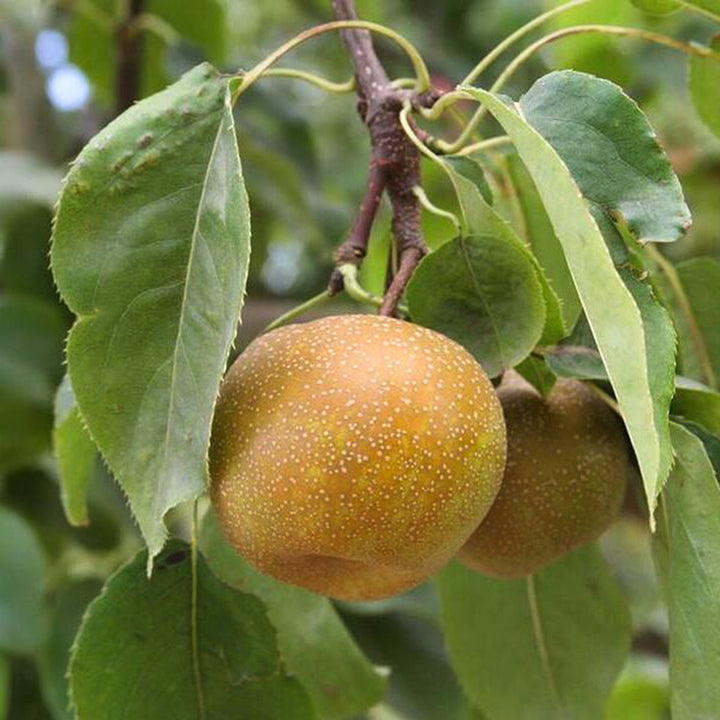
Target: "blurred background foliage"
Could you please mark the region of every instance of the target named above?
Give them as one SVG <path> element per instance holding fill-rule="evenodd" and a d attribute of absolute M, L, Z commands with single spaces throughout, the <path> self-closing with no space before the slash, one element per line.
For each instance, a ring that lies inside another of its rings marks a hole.
<path fill-rule="evenodd" d="M 63 374 L 63 340 L 72 319 L 53 288 L 47 260 L 52 210 L 62 176 L 79 149 L 114 115 L 118 26 L 128 9 L 121 0 L 0 0 L 0 517 L 0 553 L 37 567 L 35 582 L 25 585 L 6 574 L 0 581 L 0 718 L 67 718 L 64 674 L 68 650 L 84 608 L 106 576 L 141 545 L 122 496 L 100 463 L 90 491 L 90 525 L 71 529 L 64 517 L 51 450 L 54 394 Z M 240 348 L 278 314 L 324 287 L 332 264 L 332 252 L 349 226 L 363 192 L 370 148 L 351 95 L 328 95 L 314 87 L 279 77 L 260 81 L 236 107 L 240 146 L 253 217 L 253 255 Z M 507 94 L 516 96 L 547 70 L 568 67 L 618 81 L 646 110 L 682 181 L 695 221 L 688 238 L 665 250 L 674 262 L 705 254 L 720 259 L 720 142 L 697 120 L 686 91 L 687 58 L 662 48 L 598 35 L 570 38 L 547 48 L 516 77 Z M 205 58 L 228 72 L 249 68 L 293 34 L 330 18 L 330 0 L 149 0 L 137 30 L 141 48 L 141 96 L 153 93 Z M 340 608 L 351 630 L 376 664 L 391 666 L 391 700 L 397 711 L 414 720 L 472 717 L 446 659 L 439 630 L 435 592 L 429 585 L 397 601 Z M 439 88 L 451 88 L 496 42 L 552 4 L 550 0 L 357 0 L 359 16 L 394 27 L 421 49 Z M 607 718 L 668 718 L 666 619 L 654 581 L 648 536 L 641 522 L 627 517 L 605 536 L 604 551 L 629 598 L 635 624 L 636 650 L 607 707 Z M 681 38 L 708 42 L 714 27 L 698 15 L 680 13 L 659 17 L 646 16 L 627 0 L 599 0 L 563 16 L 554 27 L 583 22 L 641 25 Z M 345 80 L 351 69 L 338 37 L 330 34 L 300 48 L 282 64 Z M 362 279 L 371 291 L 381 292 L 389 237 L 389 212 L 384 207 L 374 232 Z M 425 188 L 437 204 L 454 204 L 444 178 L 425 167 Z M 427 243 L 433 248 L 451 237 L 452 229 L 442 218 L 424 216 Z M 409 71 L 403 57 L 389 44 L 379 41 L 381 55 L 396 78 Z M 27 633 L 19 634 L 9 627 L 13 606 L 26 608 Z M 458 129 L 449 121 L 432 132 L 451 138 Z M 182 508 L 170 521 L 181 534 L 185 526 Z M 501 60 L 483 80 L 486 85 L 504 65 Z"/>

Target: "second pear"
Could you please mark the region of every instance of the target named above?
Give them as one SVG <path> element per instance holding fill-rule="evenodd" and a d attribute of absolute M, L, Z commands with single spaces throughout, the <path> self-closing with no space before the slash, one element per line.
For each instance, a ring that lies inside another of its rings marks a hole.
<path fill-rule="evenodd" d="M 589 388 L 579 381 L 560 379 L 546 399 L 519 375 L 508 372 L 497 391 L 504 413 L 507 427 L 508 461 L 500 492 L 488 514 L 460 552 L 458 558 L 472 568 L 496 577 L 515 578 L 529 575 L 568 552 L 597 538 L 618 515 L 628 480 L 635 473 L 630 449 L 622 423 L 612 410 Z"/>

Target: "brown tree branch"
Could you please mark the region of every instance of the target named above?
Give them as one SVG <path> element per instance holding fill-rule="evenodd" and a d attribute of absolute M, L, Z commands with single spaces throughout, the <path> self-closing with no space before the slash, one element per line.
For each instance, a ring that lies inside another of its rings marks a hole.
<path fill-rule="evenodd" d="M 350 262 L 359 266 L 365 256 L 371 228 L 383 190 L 387 191 L 393 210 L 392 228 L 399 261 L 399 270 L 389 285 L 380 314 L 394 315 L 406 285 L 416 266 L 427 251 L 421 232 L 421 208 L 413 189 L 421 180 L 419 151 L 406 136 L 399 120 L 399 113 L 406 102 L 431 105 L 436 98 L 432 92 L 419 97 L 412 91 L 393 88 L 383 67 L 375 53 L 370 34 L 363 30 L 343 31 L 343 39 L 351 56 L 355 72 L 360 116 L 369 131 L 371 143 L 371 157 L 367 190 L 357 218 L 347 238 L 336 253 L 337 265 Z M 357 18 L 353 0 L 332 0 L 336 19 L 345 20 Z M 336 269 L 331 279 L 329 290 L 331 294 L 340 290 L 342 279 Z"/>
<path fill-rule="evenodd" d="M 116 116 L 128 109 L 139 97 L 140 89 L 142 56 L 141 37 L 137 27 L 137 19 L 144 10 L 145 0 L 128 0 L 127 15 L 117 28 L 116 32 L 117 44 L 117 60 L 115 84 Z"/>
<path fill-rule="evenodd" d="M 328 291 L 331 296 L 343 290 L 343 277 L 337 268 L 346 262 L 360 265 L 366 254 L 370 232 L 387 182 L 387 176 L 382 166 L 371 163 L 368 175 L 368 180 L 365 195 L 352 228 L 347 238 L 335 252 L 336 269 L 332 275 Z"/>
<path fill-rule="evenodd" d="M 343 39 L 351 55 L 355 70 L 358 93 L 369 100 L 388 88 L 390 83 L 387 75 L 375 52 L 370 32 L 365 30 L 347 30 L 342 33 Z M 333 0 L 332 4 L 336 20 L 354 20 L 358 19 L 353 0 Z"/>

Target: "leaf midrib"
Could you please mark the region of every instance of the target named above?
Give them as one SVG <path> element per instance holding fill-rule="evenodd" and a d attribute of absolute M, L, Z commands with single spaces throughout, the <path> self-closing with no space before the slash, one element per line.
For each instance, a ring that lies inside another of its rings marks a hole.
<path fill-rule="evenodd" d="M 165 438 L 163 444 L 163 452 L 160 477 L 164 477 L 166 470 L 170 440 L 171 421 L 174 411 L 175 383 L 176 383 L 179 348 L 184 345 L 182 339 L 191 273 L 196 252 L 200 221 L 205 201 L 206 192 L 209 182 L 210 173 L 221 136 L 224 130 L 224 119 L 228 111 L 224 110 L 218 120 L 218 128 L 208 160 L 197 210 L 192 236 L 187 268 L 184 280 L 184 286 L 177 332 L 174 345 L 171 372 L 171 376 Z M 163 514 L 163 508 L 156 507 L 159 497 L 156 494 L 154 511 Z"/>
<path fill-rule="evenodd" d="M 533 635 L 538 653 L 542 671 L 547 681 L 550 693 L 556 706 L 558 718 L 564 717 L 562 702 L 551 664 L 540 613 L 535 584 L 535 575 L 530 574 L 526 579 L 526 589 L 533 631 Z"/>
<path fill-rule="evenodd" d="M 467 238 L 460 236 L 459 242 L 463 258 L 477 295 L 480 299 L 490 321 L 498 350 L 498 352 L 502 360 L 503 365 L 509 364 L 501 339 L 502 337 L 499 331 L 489 304 L 482 290 L 471 261 L 466 245 Z"/>
<path fill-rule="evenodd" d="M 467 237 L 462 234 L 459 238 L 463 259 L 466 265 L 477 294 L 481 301 L 486 311 L 491 324 L 496 343 L 503 365 L 508 365 L 508 360 L 501 339 L 501 335 L 496 324 L 487 301 L 481 290 L 479 282 L 471 263 L 465 242 L 466 244 Z M 463 193 L 459 192 L 457 186 L 459 182 L 467 183 L 468 187 L 478 198 L 478 202 L 485 202 L 476 186 L 469 180 L 455 171 L 453 168 L 448 168 L 450 178 L 456 189 L 463 219 L 463 223 L 465 232 L 469 231 L 467 214 L 463 200 Z"/>

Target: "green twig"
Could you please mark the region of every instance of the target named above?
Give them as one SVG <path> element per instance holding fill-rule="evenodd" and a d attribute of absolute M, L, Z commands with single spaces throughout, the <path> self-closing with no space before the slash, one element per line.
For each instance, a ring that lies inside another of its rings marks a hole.
<path fill-rule="evenodd" d="M 391 81 L 390 85 L 394 88 L 399 89 L 407 88 L 412 89 L 416 83 L 416 79 L 412 78 L 398 78 Z"/>
<path fill-rule="evenodd" d="M 491 88 L 491 92 L 498 92 L 524 63 L 544 46 L 570 36 L 581 34 L 601 34 L 638 39 L 657 44 L 691 55 L 717 59 L 720 63 L 720 55 L 709 48 L 695 44 L 684 42 L 671 37 L 638 28 L 607 25 L 589 24 L 564 28 L 548 35 L 532 44 L 517 56 L 506 68 L 496 81 Z"/>
<path fill-rule="evenodd" d="M 360 284 L 357 277 L 359 268 L 351 263 L 347 263 L 340 266 L 337 270 L 342 274 L 344 285 L 344 289 L 348 296 L 359 303 L 368 305 L 377 308 L 382 307 L 384 300 L 382 297 L 373 295 L 365 290 Z M 407 307 L 403 305 L 398 305 L 397 310 L 404 315 L 408 315 L 409 311 Z"/>
<path fill-rule="evenodd" d="M 573 0 L 565 4 L 554 8 L 538 16 L 514 32 L 502 41 L 479 62 L 466 76 L 458 85 L 470 85 L 496 60 L 508 49 L 535 29 L 547 21 L 559 15 L 589 2 L 591 0 Z"/>
<path fill-rule="evenodd" d="M 322 306 L 332 298 L 326 291 L 323 292 L 313 297 L 308 300 L 278 317 L 263 330 L 264 334 L 289 323 L 296 318 L 302 315 L 312 309 Z"/>
<path fill-rule="evenodd" d="M 572 0 L 567 3 L 543 13 L 521 27 L 506 38 L 485 56 L 481 60 L 464 78 L 458 85 L 470 85 L 484 72 L 508 49 L 535 29 L 549 20 L 567 11 L 588 3 L 591 0 Z M 461 93 L 448 93 L 441 98 L 432 109 L 423 114 L 429 119 L 436 119 L 450 106 L 466 97 Z M 456 140 L 451 143 L 436 141 L 437 148 L 448 154 L 452 154 L 464 145 L 474 131 L 477 123 L 464 128 Z"/>
<path fill-rule="evenodd" d="M 468 99 L 467 93 L 461 90 L 453 90 L 442 95 L 434 104 L 431 108 L 424 108 L 420 111 L 423 117 L 429 120 L 436 120 L 449 108 L 459 101 Z"/>
<path fill-rule="evenodd" d="M 486 55 L 480 61 L 465 77 L 458 85 L 470 85 L 502 55 L 509 48 L 539 26 L 556 16 L 581 5 L 586 4 L 591 0 L 570 0 L 572 1 L 552 9 L 538 16 L 508 36 Z M 437 103 L 423 114 L 427 119 L 436 119 L 450 106 L 467 97 L 462 93 L 449 92 L 443 95 Z M 459 148 L 467 139 L 470 133 L 463 132 L 453 144 Z M 453 149 L 446 152 L 454 152 Z"/>
<path fill-rule="evenodd" d="M 667 36 L 636 28 L 606 25 L 589 24 L 569 27 L 554 32 L 540 39 L 521 52 L 505 69 L 490 88 L 490 92 L 496 93 L 501 90 L 522 65 L 542 48 L 564 38 L 581 34 L 600 34 L 638 39 L 664 46 L 687 54 L 716 59 L 720 62 L 720 55 L 709 48 L 695 44 L 684 42 Z M 449 143 L 439 140 L 434 143 L 437 149 L 447 154 L 455 153 L 461 148 L 467 138 L 484 117 L 487 111 L 485 107 L 479 107 L 455 142 Z M 460 88 L 455 95 L 456 100 L 467 97 Z"/>
<path fill-rule="evenodd" d="M 423 155 L 436 164 L 448 177 L 454 186 L 451 170 L 446 165 L 441 158 L 428 147 L 417 135 L 414 131 L 410 123 L 409 118 L 412 108 L 409 104 L 405 104 L 399 115 L 399 120 L 404 131 L 411 141 Z M 470 95 L 465 92 L 465 97 L 472 99 Z"/>
<path fill-rule="evenodd" d="M 233 94 L 233 102 L 273 65 L 294 48 L 315 37 L 332 31 L 354 29 L 363 29 L 390 38 L 403 49 L 408 56 L 414 68 L 416 77 L 415 87 L 418 92 L 424 92 L 431 87 L 430 75 L 422 57 L 415 47 L 400 34 L 382 25 L 376 23 L 357 20 L 341 20 L 326 23 L 309 29 L 295 36 L 272 53 L 246 73 L 242 73 L 242 81 Z"/>
<path fill-rule="evenodd" d="M 355 78 L 353 77 L 344 82 L 334 82 L 317 75 L 297 69 L 275 69 L 271 68 L 263 72 L 262 77 L 282 77 L 301 80 L 314 85 L 327 92 L 335 93 L 339 94 L 353 92 L 355 89 Z"/>
<path fill-rule="evenodd" d="M 354 300 L 360 303 L 370 305 L 379 308 L 382 306 L 383 298 L 367 292 L 359 283 L 357 278 L 358 270 L 357 266 L 347 263 L 340 266 L 338 269 L 343 278 L 345 292 Z"/>
<path fill-rule="evenodd" d="M 513 143 L 509 136 L 504 135 L 480 141 L 466 146 L 454 155 L 459 156 L 466 156 L 471 154 L 493 150 Z"/>
<path fill-rule="evenodd" d="M 424 190 L 421 186 L 416 186 L 413 190 L 414 193 L 419 200 L 423 208 L 435 215 L 442 217 L 450 221 L 453 225 L 458 235 L 461 234 L 461 225 L 456 215 L 433 204 L 428 197 Z"/>

